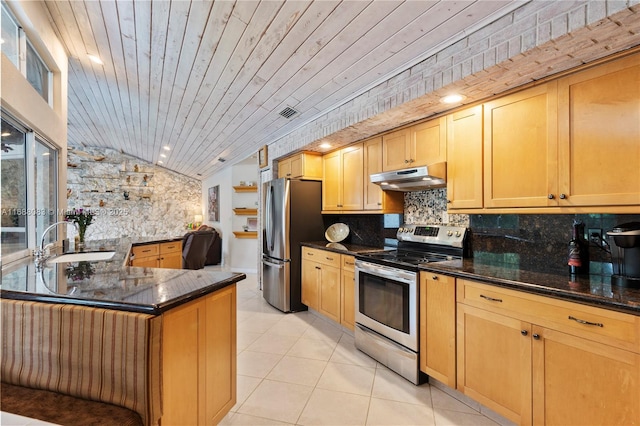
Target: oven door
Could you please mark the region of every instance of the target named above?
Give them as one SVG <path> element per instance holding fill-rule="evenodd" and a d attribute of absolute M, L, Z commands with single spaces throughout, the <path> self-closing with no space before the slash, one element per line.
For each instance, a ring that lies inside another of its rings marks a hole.
<path fill-rule="evenodd" d="M 356 322 L 416 352 L 418 351 L 418 314 L 417 310 L 418 296 L 418 285 L 416 272 L 376 264 L 358 259 L 356 263 L 356 281 L 355 286 Z"/>

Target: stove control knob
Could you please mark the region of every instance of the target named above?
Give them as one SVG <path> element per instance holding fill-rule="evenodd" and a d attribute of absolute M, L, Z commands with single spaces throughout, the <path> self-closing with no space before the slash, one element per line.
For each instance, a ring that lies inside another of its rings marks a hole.
<path fill-rule="evenodd" d="M 456 237 L 460 237 L 461 235 L 460 231 L 456 231 L 455 234 Z"/>
<path fill-rule="evenodd" d="M 453 232 L 451 231 L 447 231 L 447 236 L 451 237 L 453 234 Z"/>

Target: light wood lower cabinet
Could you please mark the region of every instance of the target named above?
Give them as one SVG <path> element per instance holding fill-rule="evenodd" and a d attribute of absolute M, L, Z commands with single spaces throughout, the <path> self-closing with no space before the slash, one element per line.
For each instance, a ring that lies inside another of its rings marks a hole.
<path fill-rule="evenodd" d="M 355 258 L 352 256 L 343 254 L 341 257 L 342 261 L 341 300 L 341 324 L 350 330 L 354 330 L 355 326 Z"/>
<path fill-rule="evenodd" d="M 456 387 L 456 286 L 455 278 L 434 273 L 422 272 L 420 276 L 420 371 L 453 388 Z"/>
<path fill-rule="evenodd" d="M 163 314 L 162 350 L 163 398 L 163 415 L 161 419 L 161 425 L 191 425 L 218 424 L 236 402 L 236 284 L 171 310 Z"/>
<path fill-rule="evenodd" d="M 337 253 L 324 250 L 302 247 L 301 299 L 304 304 L 330 319 L 353 330 L 355 320 L 354 269 L 349 270 L 355 263 L 353 256 L 342 255 Z"/>
<path fill-rule="evenodd" d="M 182 267 L 182 241 L 176 241 L 174 242 L 169 242 L 152 244 L 134 245 L 131 250 L 130 266 L 181 269 Z"/>
<path fill-rule="evenodd" d="M 640 318 L 636 316 L 469 281 L 457 279 L 457 389 L 472 398 L 518 424 L 575 425 L 640 425 Z"/>

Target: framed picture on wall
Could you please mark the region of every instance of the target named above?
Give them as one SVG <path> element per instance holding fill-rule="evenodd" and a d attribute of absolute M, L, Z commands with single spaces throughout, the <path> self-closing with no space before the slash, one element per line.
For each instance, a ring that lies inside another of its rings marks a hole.
<path fill-rule="evenodd" d="M 267 146 L 268 145 L 264 145 L 258 152 L 258 159 L 259 167 L 262 168 L 267 166 L 268 159 Z"/>
<path fill-rule="evenodd" d="M 219 185 L 209 188 L 208 193 L 208 203 L 209 221 L 215 222 L 219 222 L 220 219 L 219 214 Z"/>
<path fill-rule="evenodd" d="M 250 231 L 256 231 L 257 229 L 257 227 L 258 221 L 256 217 L 250 217 L 252 218 L 247 218 L 246 222 L 247 230 Z"/>

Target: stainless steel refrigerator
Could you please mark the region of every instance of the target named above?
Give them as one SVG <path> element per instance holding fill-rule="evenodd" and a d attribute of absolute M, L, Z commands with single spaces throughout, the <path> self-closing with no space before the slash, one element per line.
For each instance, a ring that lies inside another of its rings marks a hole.
<path fill-rule="evenodd" d="M 263 298 L 271 305 L 284 312 L 293 312 L 308 309 L 301 301 L 301 242 L 324 240 L 324 228 L 321 212 L 321 182 L 280 178 L 263 184 L 263 239 L 262 262 Z"/>

